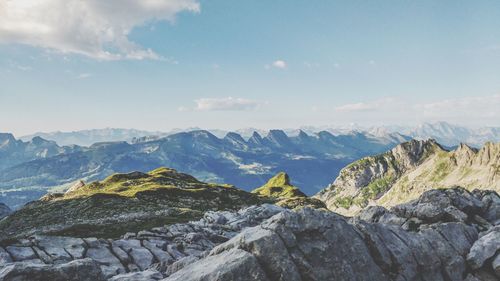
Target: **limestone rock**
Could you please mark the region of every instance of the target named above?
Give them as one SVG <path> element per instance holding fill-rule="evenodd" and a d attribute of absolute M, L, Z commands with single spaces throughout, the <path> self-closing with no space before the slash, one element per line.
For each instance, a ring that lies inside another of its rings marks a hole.
<path fill-rule="evenodd" d="M 167 281 L 190 281 L 207 280 L 230 281 L 265 281 L 269 280 L 261 268 L 256 258 L 249 253 L 238 249 L 233 249 L 217 255 L 210 256 L 196 263 L 194 263 L 184 268 L 165 279 L 162 280 Z"/>
<path fill-rule="evenodd" d="M 64 264 L 53 266 L 41 264 L 36 264 L 24 262 L 22 263 L 14 263 L 6 266 L 0 269 L 0 280 L 32 281 L 45 281 L 49 280 L 54 281 L 66 281 L 70 280 L 89 281 L 103 281 L 105 280 L 99 267 L 94 260 L 88 258 L 72 261 Z"/>
<path fill-rule="evenodd" d="M 107 280 L 110 281 L 156 281 L 162 279 L 163 279 L 163 275 L 159 272 L 155 270 L 151 269 L 150 269 L 143 271 L 139 272 L 135 272 L 117 275 Z"/>

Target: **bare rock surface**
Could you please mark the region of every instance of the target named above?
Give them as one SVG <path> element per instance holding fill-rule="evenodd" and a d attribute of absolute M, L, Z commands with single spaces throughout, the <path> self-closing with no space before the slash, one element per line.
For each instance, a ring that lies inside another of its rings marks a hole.
<path fill-rule="evenodd" d="M 0 280 L 32 280 L 29 276 L 35 275 L 46 276 L 44 272 L 50 272 L 57 275 L 58 268 L 69 264 L 73 268 L 81 266 L 82 274 L 88 265 L 85 261 L 89 260 L 94 263 L 103 279 L 120 280 L 158 280 L 164 278 L 169 267 L 174 271 L 181 269 L 188 260 L 193 261 L 205 256 L 208 251 L 238 234 L 244 228 L 257 225 L 276 214 L 286 209 L 268 203 L 260 206 L 253 206 L 236 212 L 224 211 L 205 213 L 204 217 L 198 221 L 155 228 L 134 233 L 128 233 L 118 240 L 91 238 L 79 238 L 37 235 L 14 241 L 4 247 L 0 247 Z M 79 279 L 64 279 L 65 274 L 53 280 L 81 280 Z M 13 278 L 14 271 L 20 277 Z"/>
<path fill-rule="evenodd" d="M 498 280 L 500 268 L 500 234 L 498 193 L 485 191 L 470 192 L 461 188 L 427 191 L 419 199 L 388 209 L 381 207 L 368 207 L 358 217 L 348 218 L 329 211 L 306 208 L 291 210 L 268 204 L 254 206 L 235 212 L 225 211 L 207 212 L 201 220 L 128 233 L 119 239 L 78 238 L 47 236 L 33 236 L 0 244 L 0 280 L 112 280 L 116 281 L 143 280 L 151 281 L 164 280 L 366 280 L 439 280 L 447 281 Z"/>

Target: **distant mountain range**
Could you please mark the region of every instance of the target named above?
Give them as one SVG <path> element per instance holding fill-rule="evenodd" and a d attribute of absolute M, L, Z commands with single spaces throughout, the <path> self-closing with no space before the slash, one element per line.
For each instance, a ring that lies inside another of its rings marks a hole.
<path fill-rule="evenodd" d="M 139 138 L 147 136 L 163 136 L 167 134 L 162 132 L 156 131 L 157 132 L 132 129 L 108 128 L 103 129 L 98 129 L 84 130 L 69 132 L 52 132 L 46 133 L 42 132 L 38 132 L 34 134 L 20 137 L 21 140 L 25 141 L 29 141 L 35 137 L 40 137 L 44 139 L 54 141 L 60 145 L 70 145 L 89 146 L 95 143 L 100 142 L 129 141 L 133 140 L 135 138 Z"/>
<path fill-rule="evenodd" d="M 133 171 L 149 171 L 161 166 L 171 167 L 181 172 L 188 173 L 204 181 L 222 183 L 228 183 L 247 190 L 263 185 L 267 179 L 280 171 L 286 171 L 306 194 L 314 194 L 328 184 L 346 164 L 362 157 L 386 151 L 409 138 L 395 133 L 380 137 L 368 133 L 354 132 L 343 135 L 334 135 L 326 131 L 310 134 L 301 131 L 295 136 L 288 136 L 283 130 L 272 130 L 264 137 L 255 131 L 248 140 L 236 133 L 227 133 L 222 139 L 207 131 L 199 130 L 174 134 L 164 137 L 140 138 L 130 143 L 124 142 L 112 142 L 96 143 L 88 147 L 60 147 L 54 142 L 46 141 L 39 137 L 27 142 L 16 140 L 10 134 L 2 147 L 8 147 L 0 158 L 3 168 L 0 172 L 0 187 L 3 196 L 1 201 L 15 208 L 44 194 L 48 189 L 56 187 L 62 189 L 81 179 L 86 181 L 101 180 L 112 174 Z M 33 152 L 44 152 L 27 154 L 26 151 Z M 17 160 L 18 155 L 23 156 Z"/>
<path fill-rule="evenodd" d="M 455 125 L 445 122 L 438 122 L 434 123 L 425 123 L 415 126 L 383 126 L 365 127 L 354 124 L 346 126 L 310 126 L 295 128 L 281 129 L 290 137 L 298 136 L 301 131 L 311 135 L 323 131 L 327 131 L 334 135 L 344 135 L 356 132 L 368 134 L 381 138 L 392 138 L 395 136 L 402 135 L 418 139 L 434 139 L 442 145 L 449 147 L 453 147 L 457 146 L 461 143 L 465 143 L 472 146 L 479 147 L 488 141 L 496 142 L 500 141 L 500 127 L 491 127 L 471 128 Z M 195 127 L 183 129 L 174 129 L 167 131 L 150 131 L 131 129 L 110 128 L 85 130 L 69 132 L 51 132 L 47 133 L 41 132 L 30 135 L 20 137 L 20 139 L 26 142 L 30 141 L 35 137 L 40 137 L 46 140 L 54 141 L 59 145 L 65 146 L 69 145 L 88 146 L 100 142 L 111 142 L 120 141 L 133 142 L 159 139 L 176 133 L 203 130 L 200 128 Z M 242 128 L 234 131 L 246 139 L 250 138 L 255 131 L 261 135 L 265 135 L 270 131 L 256 128 Z M 221 139 L 231 131 L 216 129 L 208 129 L 213 134 Z"/>
<path fill-rule="evenodd" d="M 461 142 L 478 148 L 482 146 L 487 142 L 500 142 L 500 127 L 492 127 L 470 128 L 454 125 L 444 122 L 438 122 L 436 123 L 426 123 L 413 127 L 398 127 L 386 130 L 386 132 L 397 132 L 411 137 L 417 139 L 434 139 L 442 145 L 449 147 L 458 146 Z"/>

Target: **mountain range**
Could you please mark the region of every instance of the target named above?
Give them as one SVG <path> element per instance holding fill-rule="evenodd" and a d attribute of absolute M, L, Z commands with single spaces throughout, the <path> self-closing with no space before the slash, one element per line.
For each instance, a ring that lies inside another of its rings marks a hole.
<path fill-rule="evenodd" d="M 416 126 L 400 125 L 370 126 L 362 126 L 354 124 L 346 126 L 305 126 L 298 128 L 287 128 L 281 129 L 289 136 L 298 136 L 302 130 L 308 134 L 314 134 L 322 131 L 326 131 L 336 135 L 343 135 L 358 132 L 375 136 L 382 138 L 393 137 L 394 133 L 418 139 L 434 139 L 444 146 L 451 147 L 457 146 L 461 143 L 465 143 L 472 146 L 479 147 L 488 141 L 496 142 L 500 142 L 500 127 L 485 127 L 471 128 L 443 122 L 436 122 L 432 123 L 422 123 Z M 68 145 L 89 146 L 98 142 L 107 142 L 120 141 L 133 142 L 144 138 L 149 139 L 157 139 L 177 133 L 202 130 L 201 128 L 193 127 L 182 129 L 179 128 L 166 131 L 151 131 L 131 129 L 109 128 L 84 130 L 69 132 L 40 132 L 20 137 L 21 140 L 28 141 L 35 137 L 40 137 L 44 139 L 54 141 L 61 146 Z M 250 138 L 255 131 L 261 135 L 265 135 L 270 131 L 256 128 L 241 128 L 234 131 L 246 139 Z M 231 131 L 219 129 L 208 129 L 211 133 L 220 138 L 222 138 Z"/>
<path fill-rule="evenodd" d="M 255 132 L 247 139 L 236 133 L 229 132 L 221 139 L 208 131 L 199 130 L 174 134 L 159 138 L 140 138 L 130 143 L 124 141 L 96 143 L 88 147 L 73 146 L 69 147 L 61 147 L 52 141 L 46 141 L 39 137 L 27 142 L 16 140 L 10 135 L 2 146 L 3 152 L 0 162 L 4 166 L 0 173 L 0 187 L 2 194 L 2 201 L 14 209 L 27 202 L 38 198 L 51 188 L 67 188 L 74 182 L 80 180 L 88 181 L 101 180 L 114 173 L 134 171 L 146 172 L 162 166 L 171 167 L 179 171 L 191 174 L 204 181 L 222 183 L 229 183 L 246 190 L 250 190 L 265 183 L 267 179 L 280 171 L 287 171 L 306 194 L 314 194 L 330 182 L 346 164 L 362 157 L 386 151 L 408 138 L 395 133 L 380 138 L 367 133 L 355 132 L 344 135 L 334 135 L 326 131 L 310 134 L 301 131 L 295 136 L 290 137 L 283 130 L 271 130 L 265 137 Z M 25 151 L 32 152 L 44 151 L 27 155 Z M 30 148 L 36 144 L 40 144 L 36 149 Z M 22 159 L 17 159 L 18 155 L 23 155 Z"/>
<path fill-rule="evenodd" d="M 413 140 L 401 144 L 386 153 L 363 158 L 346 166 L 331 185 L 319 193 L 315 197 L 325 202 L 328 208 L 342 214 L 354 214 L 361 210 L 368 205 L 392 206 L 415 199 L 430 188 L 447 188 L 455 186 L 461 186 L 470 190 L 475 189 L 489 189 L 500 192 L 500 143 L 487 142 L 480 150 L 464 144 L 459 145 L 456 149 L 448 150 L 444 148 L 434 140 Z"/>

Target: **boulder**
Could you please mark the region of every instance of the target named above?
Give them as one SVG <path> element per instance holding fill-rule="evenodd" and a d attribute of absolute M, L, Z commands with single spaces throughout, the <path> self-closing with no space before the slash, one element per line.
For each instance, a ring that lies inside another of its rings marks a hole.
<path fill-rule="evenodd" d="M 10 255 L 14 261 L 22 261 L 27 260 L 36 259 L 37 257 L 35 253 L 31 247 L 10 246 L 9 246 L 5 248 L 10 254 Z"/>
<path fill-rule="evenodd" d="M 492 231 L 478 239 L 472 246 L 467 256 L 467 261 L 469 265 L 472 269 L 477 269 L 483 266 L 484 262 L 495 255 L 500 249 L 500 230 L 494 229 L 496 230 Z"/>
<path fill-rule="evenodd" d="M 110 281 L 155 281 L 163 279 L 163 275 L 159 272 L 155 270 L 151 269 L 149 269 L 144 271 L 138 272 L 134 272 L 123 274 L 117 275 L 107 280 Z"/>
<path fill-rule="evenodd" d="M 238 249 L 230 249 L 219 254 L 210 256 L 198 262 L 189 265 L 180 270 L 163 280 L 166 281 L 197 281 L 202 280 L 233 281 L 267 281 L 269 280 L 261 268 L 256 258 L 248 252 Z"/>
<path fill-rule="evenodd" d="M 110 250 L 106 247 L 100 247 L 98 248 L 89 248 L 87 251 L 86 256 L 97 262 L 100 266 L 103 273 L 106 278 L 122 273 L 126 273 L 125 269 L 118 258 L 112 254 Z"/>
<path fill-rule="evenodd" d="M 88 259 L 81 259 L 62 264 L 56 265 L 35 264 L 27 262 L 15 263 L 5 266 L 0 269 L 0 280 L 25 281 L 66 281 L 70 280 L 89 281 L 101 281 L 105 280 L 99 267 L 95 261 Z"/>

